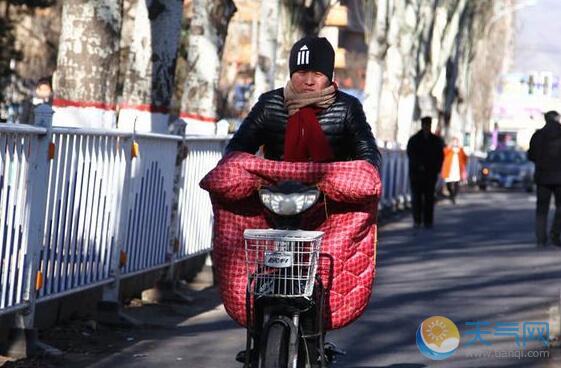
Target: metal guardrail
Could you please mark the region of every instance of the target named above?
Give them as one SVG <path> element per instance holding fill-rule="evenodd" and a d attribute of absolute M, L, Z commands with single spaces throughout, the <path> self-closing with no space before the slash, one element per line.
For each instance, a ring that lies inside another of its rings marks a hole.
<path fill-rule="evenodd" d="M 406 152 L 401 150 L 395 150 L 381 149 L 382 159 L 383 163 L 381 173 L 383 188 L 382 197 L 380 203 L 381 208 L 395 209 L 400 208 L 407 207 L 411 200 L 411 193 L 409 183 L 409 170 Z"/>
<path fill-rule="evenodd" d="M 26 309 L 25 317 L 18 323 L 19 327 L 32 327 L 35 304 L 87 289 L 109 284 L 118 285 L 119 279 L 174 264 L 211 249 L 212 209 L 208 195 L 198 187 L 198 182 L 221 158 L 228 137 L 207 138 L 75 128 L 50 127 L 25 126 L 9 124 L 0 124 L 0 315 Z M 180 182 L 174 182 L 178 149 L 184 143 L 191 152 L 181 164 L 182 176 Z M 172 210 L 175 201 L 179 202 L 177 220 L 172 224 Z M 174 233 L 178 240 L 170 239 Z"/>
<path fill-rule="evenodd" d="M 409 173 L 408 160 L 406 152 L 401 150 L 395 150 L 381 149 L 383 164 L 381 172 L 383 187 L 382 198 L 380 202 L 380 208 L 392 210 L 407 208 L 411 205 L 411 192 L 409 178 Z M 480 161 L 484 154 L 480 153 L 470 155 L 466 169 L 468 178 L 466 184 L 473 185 L 476 183 L 478 174 L 481 169 Z"/>
<path fill-rule="evenodd" d="M 225 149 L 226 140 L 206 139 L 198 139 L 186 141 L 189 154 L 182 164 L 179 182 L 177 231 L 178 260 L 207 251 L 203 245 L 212 243 L 212 230 L 213 216 L 212 209 L 209 205 L 208 194 L 199 187 L 199 183 L 202 179 L 218 162 L 222 157 L 221 153 Z"/>
<path fill-rule="evenodd" d="M 5 134 L 0 135 L 0 238 L 1 242 L 0 253 L 0 312 L 17 310 L 25 307 L 24 295 L 27 289 L 25 272 L 30 258 L 28 237 L 29 209 L 31 201 L 28 183 L 34 177 L 33 168 L 30 162 L 30 153 L 36 150 L 38 145 L 35 138 L 37 133 L 44 133 L 44 131 L 16 129 L 8 127 Z"/>

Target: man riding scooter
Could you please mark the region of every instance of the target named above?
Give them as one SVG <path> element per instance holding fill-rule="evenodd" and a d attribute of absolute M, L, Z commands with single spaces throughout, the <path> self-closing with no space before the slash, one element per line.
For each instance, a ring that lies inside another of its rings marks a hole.
<path fill-rule="evenodd" d="M 232 259 L 237 257 L 239 249 L 231 244 L 238 242 L 242 222 L 249 228 L 271 228 L 251 199 L 251 194 L 262 188 L 262 182 L 273 183 L 297 179 L 321 190 L 325 196 L 322 223 L 315 221 L 318 217 L 311 208 L 308 222 L 303 224 L 313 231 L 312 223 L 325 233 L 324 245 L 332 260 L 331 268 L 320 265 L 319 271 L 328 292 L 325 316 L 327 329 L 342 327 L 358 317 L 365 308 L 373 280 L 376 236 L 375 222 L 377 203 L 381 189 L 378 171 L 382 159 L 360 103 L 356 98 L 338 90 L 333 78 L 335 52 L 326 38 L 306 37 L 293 44 L 289 59 L 290 79 L 285 87 L 264 93 L 252 109 L 227 147 L 225 159 L 201 182 L 201 186 L 210 192 L 215 210 L 215 252 L 217 272 L 230 272 L 230 277 L 221 277 L 220 286 L 226 309 L 231 316 L 243 325 L 247 324 L 242 299 L 231 288 L 240 288 L 241 278 L 231 281 L 239 275 L 239 267 L 233 265 Z M 265 161 L 246 154 L 254 154 L 262 147 Z M 330 280 L 336 272 L 348 273 L 352 276 Z M 344 304 L 354 298 L 357 302 L 356 311 Z M 314 325 L 303 316 L 302 325 Z M 241 211 L 241 199 L 248 208 Z M 344 263 L 354 257 L 353 265 Z M 353 273 L 358 263 L 360 271 Z M 343 234 L 339 240 L 334 234 Z"/>

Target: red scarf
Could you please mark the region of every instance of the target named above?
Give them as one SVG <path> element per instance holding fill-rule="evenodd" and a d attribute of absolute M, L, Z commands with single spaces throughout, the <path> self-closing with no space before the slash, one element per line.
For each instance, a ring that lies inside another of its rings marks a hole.
<path fill-rule="evenodd" d="M 303 107 L 289 117 L 285 133 L 284 160 L 290 162 L 305 162 L 309 161 L 318 162 L 328 162 L 333 160 L 333 153 L 329 142 L 319 123 L 316 114 L 322 109 L 310 107 Z"/>

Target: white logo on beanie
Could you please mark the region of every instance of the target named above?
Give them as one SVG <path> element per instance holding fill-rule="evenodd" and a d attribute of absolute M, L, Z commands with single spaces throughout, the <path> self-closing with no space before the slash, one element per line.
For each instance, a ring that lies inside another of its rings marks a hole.
<path fill-rule="evenodd" d="M 309 64 L 309 56 L 310 52 L 307 46 L 305 45 L 303 45 L 298 52 L 297 57 L 297 61 L 296 65 L 305 65 Z"/>

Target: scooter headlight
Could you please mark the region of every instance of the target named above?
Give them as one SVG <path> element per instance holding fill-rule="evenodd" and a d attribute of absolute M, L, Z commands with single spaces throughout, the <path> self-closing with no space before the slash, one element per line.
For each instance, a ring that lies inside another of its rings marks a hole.
<path fill-rule="evenodd" d="M 292 193 L 288 194 L 273 192 L 267 189 L 263 189 L 259 191 L 259 196 L 261 201 L 269 210 L 278 215 L 282 215 L 286 216 L 295 215 L 303 212 L 308 209 L 318 200 L 320 193 L 318 190 L 311 190 L 300 193 Z"/>

